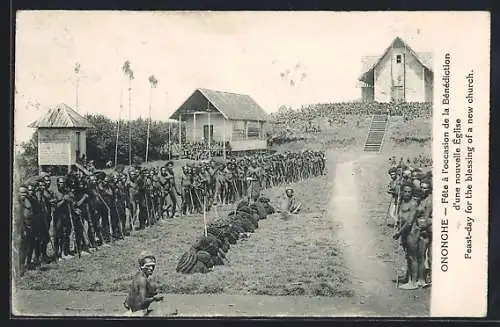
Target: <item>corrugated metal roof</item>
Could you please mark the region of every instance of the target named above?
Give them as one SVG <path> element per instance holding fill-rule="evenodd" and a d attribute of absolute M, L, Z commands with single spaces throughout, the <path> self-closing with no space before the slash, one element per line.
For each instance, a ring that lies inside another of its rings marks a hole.
<path fill-rule="evenodd" d="M 433 69 L 433 53 L 431 52 L 417 52 L 417 56 L 424 65 L 425 66 L 430 70 L 432 71 Z"/>
<path fill-rule="evenodd" d="M 232 93 L 212 90 L 209 89 L 199 88 L 171 115 L 170 119 L 177 119 L 179 114 L 189 111 L 190 103 L 192 101 L 196 98 L 197 93 L 201 94 L 214 107 L 228 119 L 233 120 L 253 120 L 268 121 L 268 115 L 249 95 Z"/>
<path fill-rule="evenodd" d="M 367 72 L 373 68 L 377 63 L 381 57 L 379 56 L 363 56 L 361 59 L 361 63 L 362 65 L 361 70 L 361 74 L 363 74 L 366 72 Z"/>
<path fill-rule="evenodd" d="M 365 56 L 361 58 L 362 68 L 361 74 L 358 80 L 364 81 L 366 78 L 366 74 L 373 70 L 380 60 L 384 58 L 394 44 L 400 42 L 406 47 L 409 52 L 413 54 L 420 63 L 431 72 L 433 71 L 432 58 L 433 57 L 431 52 L 416 52 L 405 42 L 399 37 L 396 37 L 386 49 L 382 55 L 378 56 Z"/>
<path fill-rule="evenodd" d="M 90 128 L 94 127 L 83 117 L 66 104 L 62 103 L 55 106 L 49 108 L 48 112 L 43 116 L 34 122 L 29 125 L 29 127 L 36 128 Z"/>

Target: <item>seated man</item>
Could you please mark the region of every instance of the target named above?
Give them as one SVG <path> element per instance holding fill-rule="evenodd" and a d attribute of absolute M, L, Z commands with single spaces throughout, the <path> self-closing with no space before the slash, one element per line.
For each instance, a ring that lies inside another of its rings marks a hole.
<path fill-rule="evenodd" d="M 301 208 L 301 204 L 296 198 L 294 194 L 294 190 L 292 188 L 288 188 L 287 190 L 286 188 L 286 196 L 287 196 L 284 202 L 280 211 L 283 219 L 287 218 L 290 214 L 295 214 L 299 212 Z"/>
<path fill-rule="evenodd" d="M 145 251 L 143 251 L 138 258 L 139 270 L 133 278 L 128 295 L 124 303 L 123 303 L 129 314 L 136 316 L 146 315 L 152 310 L 147 310 L 152 302 L 163 300 L 163 296 L 157 294 L 156 289 L 149 279 L 155 269 L 156 259 L 154 255 Z"/>

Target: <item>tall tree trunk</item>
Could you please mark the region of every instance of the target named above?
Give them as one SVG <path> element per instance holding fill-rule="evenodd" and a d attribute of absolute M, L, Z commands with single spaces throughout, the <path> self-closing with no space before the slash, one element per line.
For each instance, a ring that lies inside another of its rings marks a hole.
<path fill-rule="evenodd" d="M 132 111 L 131 106 L 131 95 L 132 91 L 131 84 L 132 79 L 129 79 L 128 95 L 129 109 L 129 164 L 131 167 L 132 163 L 132 128 L 131 130 L 132 123 L 132 119 L 131 115 Z"/>
<path fill-rule="evenodd" d="M 151 105 L 152 91 L 152 87 L 150 88 L 149 101 L 149 110 L 148 114 L 147 133 L 146 148 L 145 159 L 146 164 L 148 161 L 149 142 L 150 134 L 151 116 Z"/>
<path fill-rule="evenodd" d="M 115 167 L 117 166 L 118 152 L 118 148 L 119 138 L 120 128 L 121 116 L 123 108 L 123 80 L 122 83 L 120 90 L 120 102 L 119 113 L 117 123 L 116 143 L 115 146 L 115 154 L 114 159 Z"/>

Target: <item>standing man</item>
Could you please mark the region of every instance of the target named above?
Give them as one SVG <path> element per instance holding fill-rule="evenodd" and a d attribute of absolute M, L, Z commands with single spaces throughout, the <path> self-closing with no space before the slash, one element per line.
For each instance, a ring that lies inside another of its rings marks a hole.
<path fill-rule="evenodd" d="M 107 219 L 107 212 L 98 189 L 98 183 L 96 175 L 90 175 L 87 187 L 87 191 L 89 195 L 89 202 L 90 218 L 94 227 L 95 235 L 95 241 L 98 246 L 105 245 L 104 240 L 102 228 L 103 225 L 102 222 L 103 219 Z"/>
<path fill-rule="evenodd" d="M 127 183 L 128 195 L 130 209 L 131 223 L 131 228 L 134 229 L 136 228 L 137 221 L 139 218 L 139 210 L 141 210 L 141 191 L 139 181 L 136 170 L 133 167 L 129 174 L 129 179 Z"/>
<path fill-rule="evenodd" d="M 397 175 L 397 170 L 395 167 L 391 167 L 388 172 L 391 180 L 389 183 L 387 192 L 391 197 L 389 205 L 388 214 L 390 221 L 387 225 L 391 227 L 396 226 L 398 218 L 397 215 L 397 205 L 399 200 L 400 188 L 400 181 Z"/>
<path fill-rule="evenodd" d="M 167 181 L 169 185 L 167 191 L 171 201 L 172 205 L 171 217 L 172 219 L 175 215 L 178 204 L 176 195 L 177 196 L 181 196 L 181 194 L 178 189 L 176 185 L 174 170 L 173 169 L 174 165 L 172 161 L 168 161 L 167 164 L 166 170 L 167 174 L 166 175 Z"/>
<path fill-rule="evenodd" d="M 416 244 L 415 229 L 413 229 L 416 210 L 418 204 L 413 197 L 413 185 L 410 183 L 404 183 L 401 188 L 401 199 L 398 212 L 399 228 L 393 237 L 396 241 L 401 236 L 401 243 L 406 255 L 407 263 L 406 284 L 400 285 L 400 288 L 409 290 L 418 288 L 417 281 L 417 249 Z"/>
<path fill-rule="evenodd" d="M 417 281 L 417 285 L 420 287 L 425 287 L 431 283 L 432 241 L 432 190 L 430 180 L 422 180 L 420 191 L 422 198 L 416 209 L 416 217 L 415 222 L 418 234 L 417 243 L 417 262 L 418 266 Z"/>
<path fill-rule="evenodd" d="M 50 229 L 52 208 L 51 207 L 52 195 L 49 189 L 48 189 L 46 180 L 43 178 L 41 178 L 38 185 L 39 202 L 41 206 L 41 213 L 42 225 L 40 249 L 41 257 L 42 262 L 49 263 L 50 259 L 47 253 L 47 248 L 50 241 Z M 50 179 L 48 176 L 44 176 L 48 178 L 48 185 L 50 185 Z"/>
<path fill-rule="evenodd" d="M 123 239 L 122 235 L 121 235 L 119 227 L 120 223 L 116 206 L 116 198 L 115 189 L 112 184 L 111 178 L 109 176 L 105 176 L 103 180 L 102 187 L 102 195 L 105 202 L 109 211 L 108 217 L 110 217 L 111 229 L 111 236 L 114 240 Z M 108 228 L 109 231 L 109 225 Z"/>
<path fill-rule="evenodd" d="M 33 269 L 32 260 L 33 252 L 37 250 L 37 244 L 39 236 L 37 233 L 39 217 L 37 217 L 37 206 L 36 199 L 33 192 L 33 185 L 29 184 L 26 186 L 20 186 L 19 193 L 21 205 L 21 214 L 22 212 L 21 220 L 22 229 L 21 244 L 22 244 L 20 253 L 21 255 L 21 276 L 26 269 Z"/>
<path fill-rule="evenodd" d="M 194 209 L 194 203 L 193 199 L 192 190 L 193 177 L 189 166 L 183 166 L 182 169 L 183 173 L 182 173 L 180 182 L 182 191 L 182 214 L 185 215 L 189 212 L 190 215 Z"/>
<path fill-rule="evenodd" d="M 56 200 L 54 212 L 55 230 L 55 240 L 54 244 L 56 249 L 56 258 L 63 259 L 69 259 L 73 257 L 70 252 L 70 236 L 72 229 L 70 206 L 72 201 L 71 196 L 67 190 L 66 185 L 66 180 L 62 177 L 57 178 L 57 188 L 54 194 Z"/>

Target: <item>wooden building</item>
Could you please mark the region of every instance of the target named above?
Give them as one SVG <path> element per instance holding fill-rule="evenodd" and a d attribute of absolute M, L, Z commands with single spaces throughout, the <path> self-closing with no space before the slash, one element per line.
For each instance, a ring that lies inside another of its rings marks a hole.
<path fill-rule="evenodd" d="M 251 97 L 247 95 L 224 92 L 205 89 L 197 89 L 169 118 L 184 123 L 186 132 L 186 142 L 204 142 L 207 144 L 212 144 L 216 142 L 229 142 L 233 152 L 243 151 L 264 150 L 268 147 L 264 131 L 268 116 L 266 113 Z"/>
<path fill-rule="evenodd" d="M 84 156 L 86 157 L 86 130 L 93 127 L 86 119 L 64 103 L 49 108 L 48 112 L 37 120 L 28 126 L 37 129 L 38 137 L 38 164 L 41 171 L 42 166 L 48 165 L 53 166 L 72 166 Z"/>
<path fill-rule="evenodd" d="M 362 93 L 361 95 L 362 101 L 391 102 L 433 102 L 433 78 L 432 53 L 416 52 L 400 38 L 396 37 L 381 56 L 368 56 L 362 57 L 362 73 L 359 79 L 361 86 Z"/>

